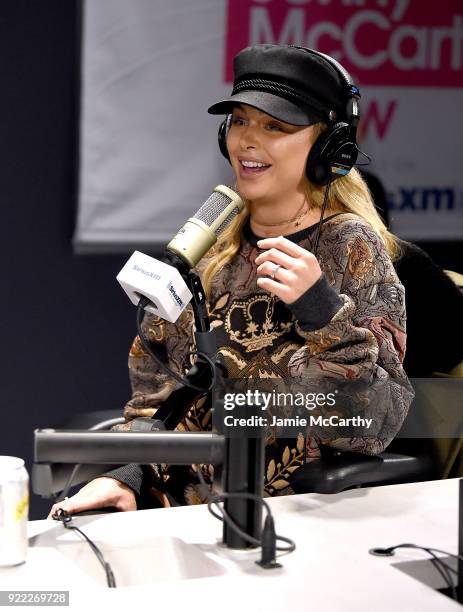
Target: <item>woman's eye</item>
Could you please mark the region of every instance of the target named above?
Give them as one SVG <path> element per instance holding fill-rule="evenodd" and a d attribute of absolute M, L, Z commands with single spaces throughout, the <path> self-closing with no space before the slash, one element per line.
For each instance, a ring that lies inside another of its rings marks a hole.
<path fill-rule="evenodd" d="M 271 131 L 281 131 L 282 129 L 282 128 L 279 124 L 271 122 L 273 123 L 267 123 L 267 129 Z"/>
<path fill-rule="evenodd" d="M 245 120 L 239 117 L 233 117 L 232 120 L 232 125 L 244 125 L 245 121 Z"/>

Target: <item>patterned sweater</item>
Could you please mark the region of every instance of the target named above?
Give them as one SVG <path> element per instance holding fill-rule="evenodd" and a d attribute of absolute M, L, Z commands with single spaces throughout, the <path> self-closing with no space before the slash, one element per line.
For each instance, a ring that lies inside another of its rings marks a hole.
<path fill-rule="evenodd" d="M 389 388 L 380 401 L 367 408 L 378 424 L 374 436 L 323 439 L 304 429 L 292 438 L 267 437 L 265 495 L 280 495 L 292 492 L 288 479 L 294 471 L 305 462 L 320 456 L 320 446 L 325 443 L 337 449 L 372 454 L 381 453 L 398 432 L 407 413 L 413 395 L 402 366 L 405 350 L 405 302 L 404 291 L 383 243 L 367 222 L 353 214 L 339 213 L 324 220 L 317 256 L 323 275 L 313 286 L 293 304 L 287 305 L 273 295 L 257 286 L 255 258 L 261 252 L 248 222 L 244 228 L 240 251 L 213 280 L 209 311 L 220 350 L 231 378 L 270 378 L 315 381 L 329 378 L 340 381 L 363 380 L 371 382 L 381 381 Z M 199 503 L 203 501 L 193 468 L 180 468 L 129 464 L 107 474 L 127 484 L 136 492 L 140 507 L 146 507 L 146 492 L 162 488 L 180 503 Z M 136 336 L 129 355 L 129 370 L 133 394 L 124 411 L 127 424 L 119 429 L 130 429 L 130 420 L 138 416 L 152 416 L 159 404 L 174 388 L 174 381 L 158 370 Z M 175 325 L 150 315 L 145 316 L 144 328 L 151 341 L 165 347 L 165 357 L 171 368 L 182 374 L 191 366 L 192 334 L 192 312 L 188 307 Z M 211 409 L 203 400 L 192 407 L 177 429 L 195 431 L 211 429 Z M 309 250 L 313 250 L 317 224 L 285 237 Z M 210 479 L 213 474 L 212 466 L 201 466 L 204 476 Z"/>

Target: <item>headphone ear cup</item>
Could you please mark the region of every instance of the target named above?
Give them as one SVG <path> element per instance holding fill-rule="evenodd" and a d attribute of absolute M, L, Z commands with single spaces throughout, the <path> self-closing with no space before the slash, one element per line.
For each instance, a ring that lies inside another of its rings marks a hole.
<path fill-rule="evenodd" d="M 353 139 L 352 128 L 346 123 L 340 122 L 329 128 L 318 137 L 311 149 L 307 160 L 306 169 L 306 176 L 313 183 L 317 185 L 325 185 L 331 180 L 335 180 L 347 174 L 355 164 L 358 153 L 355 137 Z"/>
<path fill-rule="evenodd" d="M 326 148 L 326 143 L 329 138 L 330 128 L 320 135 L 311 147 L 306 164 L 306 176 L 310 182 L 316 185 L 326 185 L 328 181 L 330 173 L 330 169 L 325 158 L 322 153 Z"/>
<path fill-rule="evenodd" d="M 231 164 L 227 146 L 227 136 L 231 123 L 232 116 L 230 113 L 219 126 L 218 135 L 218 142 L 220 151 L 225 158 Z"/>

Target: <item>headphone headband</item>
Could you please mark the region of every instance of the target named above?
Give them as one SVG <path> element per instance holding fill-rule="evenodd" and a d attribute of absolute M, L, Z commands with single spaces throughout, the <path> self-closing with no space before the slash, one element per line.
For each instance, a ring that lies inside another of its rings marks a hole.
<path fill-rule="evenodd" d="M 359 88 L 354 82 L 351 76 L 345 68 L 338 62 L 330 56 L 321 52 L 306 47 L 295 45 L 289 45 L 293 47 L 314 55 L 321 57 L 335 69 L 344 82 L 348 99 L 346 105 L 346 119 L 350 126 L 356 129 L 357 126 L 360 119 L 360 111 L 358 103 L 358 100 L 361 96 Z"/>

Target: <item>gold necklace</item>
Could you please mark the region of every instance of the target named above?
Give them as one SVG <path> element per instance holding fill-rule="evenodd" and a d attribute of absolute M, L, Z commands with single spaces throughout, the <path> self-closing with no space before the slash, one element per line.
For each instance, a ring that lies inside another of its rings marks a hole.
<path fill-rule="evenodd" d="M 305 202 L 304 201 L 295 217 L 292 218 L 286 221 L 275 223 L 268 223 L 258 222 L 258 225 L 264 227 L 277 227 L 283 225 L 288 225 L 294 222 L 296 227 L 301 226 L 300 220 L 307 215 L 310 210 L 308 206 L 305 211 L 301 212 L 301 210 L 304 206 Z"/>

